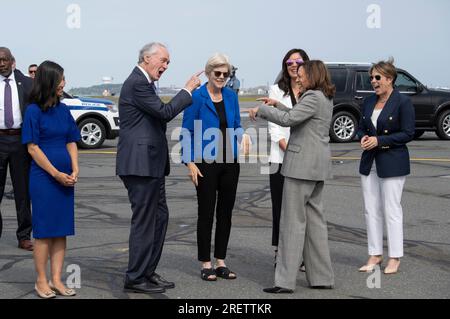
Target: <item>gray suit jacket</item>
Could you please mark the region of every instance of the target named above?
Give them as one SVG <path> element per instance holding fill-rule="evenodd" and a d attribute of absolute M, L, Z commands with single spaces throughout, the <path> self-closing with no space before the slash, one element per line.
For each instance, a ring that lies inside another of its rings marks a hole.
<path fill-rule="evenodd" d="M 170 169 L 168 147 L 166 136 L 166 124 L 192 103 L 192 98 L 188 92 L 181 90 L 168 104 L 164 104 L 156 94 L 154 86 L 150 84 L 140 69 L 136 67 L 124 83 L 120 94 L 119 105 L 120 129 L 116 163 L 116 174 L 122 176 L 130 175 L 160 178 L 169 174 Z"/>
<path fill-rule="evenodd" d="M 280 103 L 273 107 L 264 105 L 259 107 L 258 116 L 285 127 L 291 127 L 291 134 L 281 170 L 282 175 L 292 178 L 299 179 L 317 181 L 323 181 L 330 177 L 331 169 L 331 154 L 329 146 L 329 133 L 331 122 L 333 105 L 333 101 L 329 99 L 319 90 L 308 90 L 302 96 L 297 104 L 291 110 Z"/>

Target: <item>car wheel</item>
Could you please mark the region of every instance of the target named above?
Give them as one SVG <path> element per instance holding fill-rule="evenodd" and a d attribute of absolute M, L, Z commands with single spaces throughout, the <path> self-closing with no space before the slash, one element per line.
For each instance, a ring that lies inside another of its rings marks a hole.
<path fill-rule="evenodd" d="M 425 132 L 424 130 L 415 130 L 414 139 L 419 139 Z"/>
<path fill-rule="evenodd" d="M 450 110 L 447 110 L 440 114 L 440 115 L 438 119 L 438 122 L 436 134 L 442 139 L 450 140 Z"/>
<path fill-rule="evenodd" d="M 345 111 L 341 111 L 332 116 L 332 121 L 330 131 L 330 136 L 332 141 L 340 143 L 351 142 L 354 138 L 356 134 L 357 130 L 357 121 L 354 115 L 350 113 Z"/>
<path fill-rule="evenodd" d="M 80 129 L 81 139 L 78 143 L 79 148 L 90 149 L 99 148 L 103 143 L 106 137 L 106 131 L 104 126 L 99 120 L 92 118 L 88 118 L 81 121 L 78 125 L 79 129 Z"/>

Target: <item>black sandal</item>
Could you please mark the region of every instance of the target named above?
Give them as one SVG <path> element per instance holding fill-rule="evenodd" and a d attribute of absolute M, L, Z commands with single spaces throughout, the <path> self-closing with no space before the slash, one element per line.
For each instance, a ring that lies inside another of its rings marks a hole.
<path fill-rule="evenodd" d="M 201 279 L 207 281 L 216 281 L 217 279 L 217 277 L 216 273 L 214 269 L 210 268 L 203 268 L 201 271 Z M 212 276 L 216 276 L 216 277 L 212 278 L 209 277 Z"/>
<path fill-rule="evenodd" d="M 216 276 L 224 279 L 228 279 L 230 280 L 235 279 L 237 278 L 235 273 L 231 271 L 230 270 L 228 267 L 217 267 L 215 270 Z"/>

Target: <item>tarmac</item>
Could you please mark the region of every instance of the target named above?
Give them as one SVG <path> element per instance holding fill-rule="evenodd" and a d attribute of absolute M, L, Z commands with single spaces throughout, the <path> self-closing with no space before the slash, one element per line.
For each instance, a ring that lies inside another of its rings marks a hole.
<path fill-rule="evenodd" d="M 76 236 L 69 237 L 65 266 L 67 282 L 80 285 L 76 299 L 309 299 L 448 299 L 450 294 L 450 141 L 441 141 L 431 132 L 409 144 L 412 173 L 406 180 L 403 196 L 405 255 L 402 259 L 399 273 L 388 276 L 380 272 L 368 274 L 358 272 L 358 268 L 367 261 L 367 244 L 360 178 L 358 170 L 361 151 L 357 142 L 331 145 L 333 157 L 333 178 L 325 183 L 324 206 L 328 222 L 330 249 L 336 284 L 334 290 L 314 290 L 308 288 L 304 273 L 298 272 L 296 292 L 290 295 L 274 295 L 263 293 L 262 288 L 273 286 L 274 272 L 274 251 L 271 245 L 271 207 L 268 176 L 260 173 L 266 158 L 253 151 L 253 163 L 242 164 L 226 263 L 237 275 L 238 279 L 207 282 L 200 280 L 200 264 L 197 260 L 196 233 L 197 200 L 194 187 L 188 177 L 184 165 L 171 163 L 171 175 L 165 180 L 170 217 L 164 250 L 157 272 L 175 283 L 177 287 L 162 294 L 148 295 L 123 292 L 123 281 L 128 259 L 128 241 L 131 213 L 126 191 L 121 181 L 115 174 L 115 155 L 117 140 L 107 141 L 101 149 L 92 151 L 80 150 L 80 177 L 76 189 Z M 34 285 L 35 275 L 32 254 L 17 248 L 14 201 L 4 198 L 1 204 L 4 228 L 0 244 L 0 299 L 35 299 Z M 243 126 L 259 128 L 267 126 L 265 121 L 251 122 L 243 117 Z M 181 125 L 179 117 L 170 123 L 167 135 L 169 139 L 174 128 Z"/>

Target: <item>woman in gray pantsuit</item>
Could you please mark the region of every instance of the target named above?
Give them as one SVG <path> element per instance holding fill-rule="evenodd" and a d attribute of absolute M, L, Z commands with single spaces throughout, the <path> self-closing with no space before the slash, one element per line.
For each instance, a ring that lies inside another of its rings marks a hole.
<path fill-rule="evenodd" d="M 280 236 L 274 287 L 263 289 L 268 293 L 292 293 L 295 289 L 298 270 L 302 256 L 306 267 L 306 278 L 311 288 L 333 288 L 334 278 L 329 251 L 327 226 L 322 205 L 322 193 L 325 179 L 330 176 L 330 162 L 329 133 L 335 89 L 331 82 L 329 72 L 322 61 L 308 61 L 299 67 L 297 80 L 303 93 L 298 103 L 291 110 L 277 101 L 269 98 L 262 98 L 265 104 L 249 110 L 250 117 L 254 119 L 258 116 L 285 127 L 291 127 L 291 135 L 282 166 L 281 172 L 285 177 L 280 225 Z"/>

